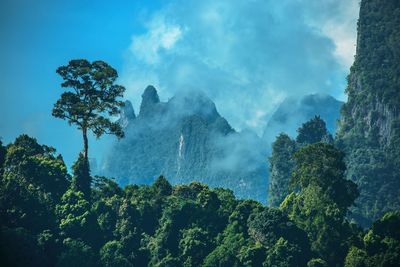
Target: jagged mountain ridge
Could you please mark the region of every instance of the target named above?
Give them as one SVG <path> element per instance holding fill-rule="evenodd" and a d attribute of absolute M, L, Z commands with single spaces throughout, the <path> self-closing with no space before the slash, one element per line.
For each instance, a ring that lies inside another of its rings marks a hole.
<path fill-rule="evenodd" d="M 335 134 L 337 123 L 340 117 L 340 109 L 343 103 L 340 101 L 329 95 L 317 94 L 310 94 L 300 98 L 296 97 L 288 97 L 280 104 L 269 120 L 263 134 L 263 139 L 268 144 L 272 143 L 281 132 L 284 132 L 292 137 L 296 136 L 296 130 L 305 122 L 317 115 L 319 115 L 326 123 L 327 128 L 330 133 Z"/>
<path fill-rule="evenodd" d="M 182 93 L 165 102 L 160 101 L 156 89 L 152 86 L 148 86 L 143 93 L 139 114 L 135 116 L 131 103 L 127 102 L 121 116 L 120 122 L 124 127 L 126 137 L 114 144 L 102 165 L 101 174 L 116 177 L 118 182 L 123 185 L 130 184 L 150 184 L 161 174 L 166 176 L 171 183 L 176 184 L 198 181 L 214 187 L 223 187 L 232 189 L 238 197 L 255 199 L 265 202 L 266 198 L 267 178 L 267 169 L 262 141 L 257 135 L 249 131 L 238 133 L 229 124 L 218 112 L 213 102 L 203 94 L 198 92 Z"/>
<path fill-rule="evenodd" d="M 213 187 L 223 187 L 232 189 L 238 197 L 255 199 L 265 203 L 267 196 L 268 172 L 267 160 L 269 144 L 250 130 L 245 130 L 239 133 L 234 130 L 229 124 L 218 112 L 213 102 L 202 93 L 196 92 L 181 93 L 166 102 L 161 102 L 156 89 L 152 86 L 148 86 L 143 93 L 139 112 L 136 116 L 131 103 L 127 101 L 125 106 L 121 113 L 120 123 L 124 128 L 126 137 L 113 145 L 110 152 L 106 156 L 99 174 L 115 177 L 121 185 L 132 184 L 150 184 L 161 174 L 165 175 L 172 184 L 188 183 L 194 181 L 205 183 Z M 270 136 L 275 137 L 280 131 L 287 131 L 295 133 L 297 128 L 307 120 L 315 115 L 319 115 L 328 122 L 328 128 L 333 129 L 337 119 L 341 102 L 329 96 L 310 95 L 299 99 L 289 98 L 282 103 L 273 116 L 266 129 L 271 131 Z M 292 120 L 293 114 L 297 114 L 296 120 Z M 279 128 L 279 132 L 273 132 Z"/>

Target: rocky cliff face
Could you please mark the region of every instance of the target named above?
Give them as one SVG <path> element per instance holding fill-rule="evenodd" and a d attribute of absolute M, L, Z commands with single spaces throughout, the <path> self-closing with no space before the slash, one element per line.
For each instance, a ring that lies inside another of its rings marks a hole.
<path fill-rule="evenodd" d="M 400 208 L 400 166 L 399 162 L 400 150 L 400 64 L 400 2 L 395 0 L 371 0 L 361 2 L 358 26 L 358 36 L 356 57 L 349 76 L 347 89 L 348 101 L 344 104 L 338 134 L 338 144 L 347 152 L 348 178 L 354 180 L 359 185 L 360 195 L 354 213 L 354 217 L 366 226 L 379 217 L 387 210 Z"/>
<path fill-rule="evenodd" d="M 125 138 L 115 143 L 102 165 L 101 173 L 108 176 L 116 177 L 118 182 L 123 185 L 134 183 L 139 184 L 146 184 L 151 183 L 161 174 L 166 176 L 171 183 L 176 184 L 198 181 L 205 183 L 213 187 L 223 187 L 232 189 L 238 197 L 255 199 L 265 202 L 266 198 L 267 178 L 267 167 L 265 163 L 265 150 L 260 138 L 256 135 L 250 132 L 239 133 L 233 130 L 229 124 L 218 112 L 213 102 L 207 97 L 200 93 L 189 93 L 177 95 L 167 102 L 161 102 L 154 87 L 148 86 L 143 93 L 139 114 L 136 118 L 131 104 L 127 102 L 121 116 L 120 122 L 125 128 Z"/>

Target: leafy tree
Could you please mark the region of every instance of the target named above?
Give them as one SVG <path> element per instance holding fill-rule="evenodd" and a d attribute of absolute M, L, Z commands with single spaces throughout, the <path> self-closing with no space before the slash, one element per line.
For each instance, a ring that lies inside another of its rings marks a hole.
<path fill-rule="evenodd" d="M 221 188 L 216 188 L 212 190 L 217 196 L 220 201 L 220 206 L 218 210 L 218 212 L 221 217 L 228 218 L 231 214 L 235 208 L 237 204 L 237 201 L 232 190 Z"/>
<path fill-rule="evenodd" d="M 149 245 L 152 256 L 150 264 L 154 264 L 159 261 L 163 261 L 163 258 L 168 257 L 178 258 L 179 250 L 179 242 L 181 235 L 181 230 L 187 227 L 196 221 L 196 214 L 200 206 L 194 202 L 175 197 L 170 199 L 168 206 L 164 210 L 160 222 L 160 226 L 157 230 Z"/>
<path fill-rule="evenodd" d="M 263 266 L 272 266 L 291 267 L 291 266 L 295 267 L 306 266 L 307 258 L 303 254 L 303 250 L 297 245 L 289 242 L 282 237 L 277 240 L 277 242 L 268 250 L 266 259 Z"/>
<path fill-rule="evenodd" d="M 45 191 L 52 194 L 53 200 L 58 200 L 65 191 L 68 185 L 69 176 L 67 172 L 67 169 L 61 155 L 56 155 L 56 151 L 54 148 L 39 144 L 35 138 L 30 137 L 27 135 L 19 135 L 13 144 L 8 145 L 6 155 L 6 159 L 4 165 L 5 170 L 4 177 L 7 177 L 8 175 L 17 176 L 22 180 L 29 183 L 35 184 Z"/>
<path fill-rule="evenodd" d="M 315 116 L 314 118 L 305 123 L 297 130 L 298 134 L 296 141 L 297 142 L 301 144 L 312 144 L 318 142 L 324 141 L 330 143 L 334 142 L 332 137 L 327 130 L 326 125 L 326 123 L 319 117 L 321 116 Z"/>
<path fill-rule="evenodd" d="M 57 259 L 58 255 L 62 252 L 63 248 L 61 243 L 59 237 L 57 229 L 53 229 L 55 230 L 45 230 L 40 233 L 36 235 L 36 239 L 37 245 L 40 251 L 44 256 L 44 258 L 41 263 L 42 266 L 55 266 Z"/>
<path fill-rule="evenodd" d="M 157 178 L 153 184 L 153 187 L 156 195 L 161 197 L 170 195 L 172 192 L 172 186 L 164 176 L 161 176 Z"/>
<path fill-rule="evenodd" d="M 272 153 L 269 159 L 269 168 L 270 174 L 269 178 L 268 201 L 269 205 L 276 207 L 282 202 L 288 193 L 288 187 L 291 176 L 294 166 L 294 160 L 292 157 L 294 153 L 297 149 L 296 142 L 287 135 L 283 133 L 281 133 L 276 140 L 272 145 Z"/>
<path fill-rule="evenodd" d="M 61 201 L 56 207 L 56 211 L 60 222 L 59 226 L 62 235 L 75 239 L 81 238 L 89 244 L 92 245 L 98 245 L 97 240 L 99 239 L 98 232 L 98 225 L 95 217 L 91 209 L 90 203 L 85 199 L 82 192 L 70 189 L 62 196 Z"/>
<path fill-rule="evenodd" d="M 315 259 L 310 260 L 307 264 L 307 267 L 328 267 L 328 264 L 323 260 L 319 258 Z"/>
<path fill-rule="evenodd" d="M 13 229 L 6 227 L 1 227 L 0 236 L 0 253 L 1 265 L 6 267 L 10 266 L 48 266 L 45 260 L 45 256 L 40 249 L 36 242 L 35 237 L 27 230 L 21 227 Z"/>
<path fill-rule="evenodd" d="M 290 221 L 286 214 L 277 209 L 269 208 L 263 208 L 265 209 L 252 214 L 248 220 L 249 234 L 255 242 L 263 245 L 266 249 L 266 254 L 267 256 L 264 263 L 265 266 L 305 266 L 307 262 L 311 257 L 310 249 L 310 245 L 305 232 L 297 227 L 294 223 Z"/>
<path fill-rule="evenodd" d="M 241 250 L 248 246 L 248 241 L 246 238 L 246 234 L 242 232 L 237 222 L 232 222 L 234 223 L 229 224 L 222 234 L 220 244 L 210 253 L 207 256 L 204 260 L 203 266 L 207 267 L 216 266 L 226 267 L 233 266 L 242 266 L 239 256 Z"/>
<path fill-rule="evenodd" d="M 367 257 L 367 254 L 365 250 L 360 249 L 356 247 L 351 247 L 345 259 L 345 262 L 344 266 L 347 267 L 366 267 L 366 265 L 365 261 Z"/>
<path fill-rule="evenodd" d="M 337 149 L 331 145 L 323 143 L 317 143 L 315 144 L 306 146 L 301 149 L 294 155 L 296 162 L 296 167 L 293 173 L 293 177 L 291 182 L 291 186 L 293 189 L 298 188 L 301 190 L 305 189 L 310 186 L 314 186 L 321 188 L 322 192 L 345 212 L 354 202 L 358 195 L 357 186 L 351 181 L 345 179 L 345 173 L 346 167 L 344 163 L 344 153 Z"/>
<path fill-rule="evenodd" d="M 238 257 L 240 261 L 240 263 L 244 266 L 263 266 L 263 264 L 266 258 L 267 250 L 266 252 L 267 249 L 260 244 L 259 243 L 255 243 L 247 246 L 242 247 L 242 248 L 239 253 Z"/>
<path fill-rule="evenodd" d="M 93 187 L 92 194 L 93 195 L 95 200 L 100 200 L 103 198 L 111 198 L 115 196 L 119 196 L 120 197 L 124 196 L 124 192 L 122 188 L 116 183 L 114 179 L 106 178 L 108 177 L 99 176 L 95 176 L 92 182 L 93 183 Z"/>
<path fill-rule="evenodd" d="M 283 133 L 280 134 L 272 145 L 272 154 L 269 160 L 269 165 L 270 175 L 269 180 L 268 203 L 272 206 L 279 206 L 279 205 L 287 195 L 289 191 L 289 184 L 294 167 L 295 162 L 294 157 L 294 153 L 303 146 L 320 142 L 329 143 L 329 144 L 333 142 L 332 137 L 327 130 L 325 122 L 318 116 L 316 116 L 302 125 L 298 130 L 298 135 L 295 142 L 289 136 Z"/>
<path fill-rule="evenodd" d="M 36 140 L 26 135 L 21 135 L 11 144 L 7 145 L 6 159 L 4 165 L 4 172 L 0 179 L 0 215 L 3 225 L 10 227 L 23 227 L 33 232 L 38 233 L 46 229 L 56 229 L 54 209 L 55 204 L 59 199 L 68 186 L 68 181 L 69 177 L 64 163 L 61 156 L 55 156 L 55 151 L 53 148 L 38 144 Z"/>
<path fill-rule="evenodd" d="M 295 221 L 297 225 L 307 232 L 311 245 L 312 251 L 328 263 L 329 266 L 334 266 L 343 263 L 346 254 L 350 243 L 355 233 L 345 218 L 349 207 L 352 205 L 357 195 L 357 189 L 354 183 L 344 178 L 345 166 L 343 162 L 344 154 L 331 145 L 322 143 L 315 143 L 317 144 L 307 145 L 295 153 L 296 167 L 293 174 L 292 188 L 297 190 L 292 193 L 281 203 L 281 209 L 288 213 L 290 218 Z"/>
<path fill-rule="evenodd" d="M 349 208 L 357 193 L 353 183 L 344 179 L 345 167 L 343 163 L 343 154 L 331 145 L 320 143 L 304 146 L 295 153 L 291 192 L 281 204 L 280 209 L 266 207 L 254 200 L 237 200 L 231 191 L 219 188 L 211 189 L 207 186 L 196 182 L 186 185 L 173 186 L 162 176 L 152 185 L 130 185 L 122 189 L 112 180 L 105 177 L 94 177 L 92 190 L 87 182 L 86 188 L 91 195 L 90 201 L 82 192 L 90 174 L 82 154 L 74 166 L 72 181 L 67 173 L 61 156 L 55 156 L 54 149 L 39 144 L 32 138 L 22 136 L 7 146 L 4 172 L 0 179 L 0 259 L 3 266 L 179 266 L 301 266 L 316 267 L 339 266 L 397 266 L 399 261 L 400 241 L 400 212 L 396 211 L 388 213 L 379 220 L 366 233 L 346 220 Z M 68 189 L 69 180 L 72 186 Z"/>
<path fill-rule="evenodd" d="M 107 242 L 101 249 L 100 252 L 100 261 L 102 265 L 102 266 L 109 267 L 119 266 L 124 267 L 133 266 L 129 261 L 123 254 L 122 249 L 123 251 L 123 245 L 119 242 L 115 240 Z"/>
<path fill-rule="evenodd" d="M 82 192 L 87 200 L 90 200 L 91 192 L 91 185 L 92 179 L 90 175 L 90 168 L 88 159 L 84 157 L 84 156 L 81 152 L 77 160 L 72 167 L 73 173 L 72 181 L 71 185 L 73 189 L 73 190 Z"/>
<path fill-rule="evenodd" d="M 399 229 L 400 221 L 400 211 L 393 212 L 387 212 L 382 218 L 375 222 L 370 230 L 364 237 L 364 244 L 369 257 L 367 264 L 367 266 L 396 266 L 400 260 L 400 233 Z"/>
<path fill-rule="evenodd" d="M 381 219 L 377 220 L 364 236 L 363 243 L 357 244 L 350 249 L 346 257 L 345 266 L 350 267 L 361 266 L 359 267 L 386 266 L 398 266 L 400 259 L 400 233 L 399 229 L 400 221 L 400 211 L 395 212 L 387 212 Z"/>
<path fill-rule="evenodd" d="M 82 131 L 84 146 L 84 158 L 88 159 L 88 141 L 87 134 L 90 129 L 98 138 L 105 133 L 108 134 L 113 134 L 119 137 L 123 137 L 123 132 L 119 122 L 112 122 L 106 115 L 113 116 L 119 114 L 119 108 L 125 104 L 117 98 L 124 96 L 125 87 L 114 84 L 118 76 L 116 70 L 106 63 L 102 61 L 95 61 L 91 63 L 84 59 L 78 59 L 76 60 L 71 60 L 67 66 L 62 66 L 57 69 L 57 73 L 61 76 L 64 81 L 61 85 L 64 88 L 71 88 L 72 90 L 64 92 L 59 100 L 55 103 L 52 114 L 57 118 L 66 119 L 69 124 L 74 124 Z"/>
<path fill-rule="evenodd" d="M 212 248 L 210 242 L 209 233 L 201 228 L 196 226 L 192 228 L 182 230 L 182 237 L 179 242 L 179 248 L 181 257 L 181 261 L 184 266 L 200 266 L 203 260 L 208 254 Z"/>
<path fill-rule="evenodd" d="M 260 244 L 256 244 L 249 238 L 247 221 L 248 222 L 250 216 L 261 208 L 260 204 L 254 201 L 248 200 L 240 201 L 232 213 L 229 217 L 229 223 L 220 235 L 217 236 L 217 246 L 204 260 L 203 266 L 254 266 L 253 264 L 259 263 L 264 261 L 265 249 Z"/>
<path fill-rule="evenodd" d="M 57 267 L 77 266 L 88 267 L 97 266 L 97 259 L 96 254 L 91 247 L 84 242 L 83 241 L 69 238 L 66 238 L 63 243 L 65 248 L 63 253 L 60 256 L 57 263 Z"/>
<path fill-rule="evenodd" d="M 267 247 L 274 245 L 278 240 L 278 239 L 282 237 L 286 240 L 299 245 L 303 252 L 304 259 L 309 252 L 309 244 L 306 233 L 302 230 L 297 227 L 294 223 L 290 221 L 286 214 L 279 210 L 274 208 L 264 208 L 263 210 L 252 214 L 249 218 L 248 223 L 249 231 L 248 229 L 249 234 L 255 241 L 260 243 Z"/>
<path fill-rule="evenodd" d="M 105 198 L 97 200 L 92 206 L 92 209 L 96 216 L 99 227 L 99 231 L 98 236 L 102 236 L 102 240 L 105 241 L 114 239 L 116 234 L 116 227 L 118 220 L 118 212 L 121 205 L 122 199 L 115 195 L 113 197 Z"/>

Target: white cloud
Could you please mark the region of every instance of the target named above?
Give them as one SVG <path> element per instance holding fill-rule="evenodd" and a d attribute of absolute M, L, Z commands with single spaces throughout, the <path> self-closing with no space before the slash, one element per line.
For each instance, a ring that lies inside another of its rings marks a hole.
<path fill-rule="evenodd" d="M 334 53 L 340 63 L 346 68 L 350 68 L 354 60 L 356 49 L 356 39 L 357 31 L 356 27 L 358 18 L 359 8 L 359 0 L 327 0 L 323 1 L 311 0 L 312 3 L 310 8 L 310 12 L 314 12 L 314 17 L 309 18 L 309 22 L 312 26 L 320 29 L 324 35 L 325 35 L 334 41 L 335 47 Z"/>
<path fill-rule="evenodd" d="M 222 0 L 218 1 L 211 0 L 193 1 L 176 0 L 149 17 L 145 33 L 133 36 L 129 54 L 121 78 L 128 89 L 128 97 L 138 106 L 143 89 L 148 83 L 156 86 L 163 100 L 183 90 L 202 90 L 215 101 L 221 114 L 238 130 L 249 127 L 261 134 L 266 119 L 276 108 L 279 102 L 287 95 L 301 95 L 319 92 L 340 97 L 345 87 L 345 78 L 353 59 L 356 34 L 356 20 L 358 16 L 358 0 L 283 0 L 279 1 L 267 0 L 239 1 Z"/>
<path fill-rule="evenodd" d="M 132 37 L 132 43 L 130 47 L 131 52 L 134 56 L 148 64 L 155 64 L 159 63 L 159 53 L 161 49 L 168 50 L 173 48 L 175 44 L 182 36 L 182 31 L 180 27 L 181 26 L 168 24 L 161 18 L 156 16 L 149 24 L 148 27 L 148 32 L 142 35 Z"/>

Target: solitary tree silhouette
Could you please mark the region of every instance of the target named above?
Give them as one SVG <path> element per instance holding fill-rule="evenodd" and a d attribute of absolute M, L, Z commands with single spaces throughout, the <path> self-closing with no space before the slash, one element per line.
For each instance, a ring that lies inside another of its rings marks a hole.
<path fill-rule="evenodd" d="M 109 116 L 117 115 L 124 104 L 125 103 L 118 99 L 122 97 L 125 90 L 124 86 L 113 84 L 118 76 L 117 71 L 103 61 L 95 61 L 91 63 L 84 59 L 79 59 L 75 60 L 71 60 L 67 66 L 62 66 L 57 69 L 57 73 L 61 76 L 64 81 L 61 85 L 64 88 L 68 88 L 68 91 L 64 92 L 54 106 L 52 113 L 55 117 L 67 120 L 69 124 L 75 124 L 82 131 L 84 148 L 84 158 L 88 161 L 88 140 L 87 136 L 88 130 L 92 130 L 98 139 L 103 133 L 116 135 L 119 139 L 124 136 L 121 126 L 116 122 L 112 122 L 109 118 Z"/>

